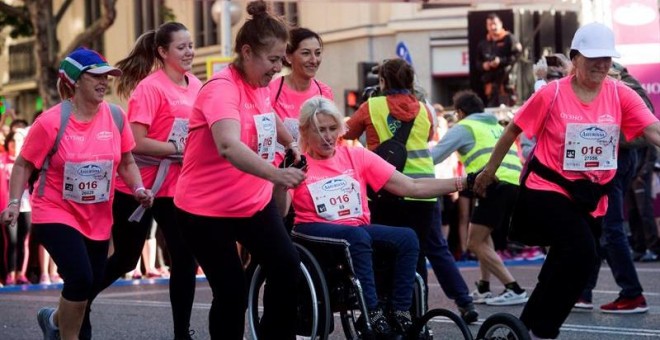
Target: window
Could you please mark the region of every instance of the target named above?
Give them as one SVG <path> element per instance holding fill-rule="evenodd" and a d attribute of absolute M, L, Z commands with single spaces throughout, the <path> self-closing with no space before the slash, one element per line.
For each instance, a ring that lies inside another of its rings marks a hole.
<path fill-rule="evenodd" d="M 195 34 L 194 40 L 196 47 L 201 47 L 219 44 L 218 35 L 219 26 L 213 21 L 212 8 L 214 1 L 195 1 L 194 6 Z"/>
<path fill-rule="evenodd" d="M 136 39 L 145 32 L 150 30 L 157 29 L 166 20 L 165 15 L 171 15 L 163 0 L 134 0 L 134 13 L 136 14 L 134 18 L 135 22 L 135 37 Z"/>
<path fill-rule="evenodd" d="M 100 0 L 85 0 L 85 9 L 84 7 L 85 15 L 85 27 L 90 27 L 95 21 L 101 17 L 101 7 Z M 97 39 L 90 43 L 88 47 L 104 55 L 104 35 L 102 35 Z"/>
<path fill-rule="evenodd" d="M 33 41 L 27 42 L 9 46 L 9 77 L 11 82 L 18 81 L 33 80 L 36 74 L 36 64 L 34 51 L 35 45 Z"/>

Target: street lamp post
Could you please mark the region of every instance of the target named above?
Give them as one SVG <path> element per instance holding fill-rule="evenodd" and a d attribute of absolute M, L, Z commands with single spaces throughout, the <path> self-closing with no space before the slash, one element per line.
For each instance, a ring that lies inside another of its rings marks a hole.
<path fill-rule="evenodd" d="M 232 55 L 232 26 L 240 20 L 241 16 L 240 7 L 230 0 L 216 0 L 211 8 L 213 21 L 220 27 L 218 32 L 218 36 L 220 40 L 222 55 L 228 57 Z"/>

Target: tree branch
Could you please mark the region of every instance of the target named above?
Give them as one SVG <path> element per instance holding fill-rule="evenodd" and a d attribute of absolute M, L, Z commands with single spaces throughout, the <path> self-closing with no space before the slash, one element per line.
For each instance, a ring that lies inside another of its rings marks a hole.
<path fill-rule="evenodd" d="M 25 7 L 21 7 L 13 6 L 7 4 L 3 1 L 4 2 L 0 2 L 0 12 L 2 12 L 10 16 L 20 17 L 22 19 L 28 22 L 30 21 L 30 17 L 29 13 Z"/>
<path fill-rule="evenodd" d="M 98 38 L 113 24 L 116 17 L 116 0 L 103 0 L 102 3 L 104 10 L 101 17 L 100 17 L 95 21 L 83 32 L 77 35 L 66 48 L 60 51 L 60 55 L 57 59 L 58 62 L 63 59 L 71 52 L 75 49 L 81 46 L 86 45 Z"/>
<path fill-rule="evenodd" d="M 57 12 L 54 18 L 54 21 L 55 25 L 59 24 L 59 23 L 70 5 L 71 5 L 72 1 L 73 0 L 66 0 L 61 6 L 59 10 Z"/>

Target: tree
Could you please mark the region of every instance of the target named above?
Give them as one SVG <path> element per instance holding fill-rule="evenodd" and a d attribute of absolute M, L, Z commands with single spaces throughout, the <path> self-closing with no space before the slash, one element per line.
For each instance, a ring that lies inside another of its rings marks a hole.
<path fill-rule="evenodd" d="M 73 0 L 65 0 L 57 11 L 55 12 L 52 0 L 24 0 L 22 5 L 8 5 L 4 1 L 0 2 L 0 31 L 6 26 L 12 27 L 11 36 L 35 36 L 35 52 L 37 64 L 37 72 L 36 76 L 39 92 L 44 101 L 44 107 L 51 107 L 60 101 L 56 87 L 59 64 L 62 59 L 77 47 L 87 45 L 100 38 L 107 29 L 113 24 L 116 17 L 116 0 L 99 0 L 103 9 L 101 16 L 82 32 L 77 35 L 66 48 L 61 49 L 59 40 L 57 36 L 57 27 Z"/>

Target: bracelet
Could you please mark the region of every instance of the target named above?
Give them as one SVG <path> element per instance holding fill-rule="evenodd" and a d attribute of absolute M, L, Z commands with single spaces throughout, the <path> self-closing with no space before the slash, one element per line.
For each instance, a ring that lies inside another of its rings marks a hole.
<path fill-rule="evenodd" d="M 173 140 L 168 140 L 168 142 L 173 144 L 175 148 L 175 154 L 179 155 L 180 153 L 181 155 L 181 151 L 179 145 Z"/>
<path fill-rule="evenodd" d="M 458 176 L 460 177 L 456 177 L 455 180 L 456 191 L 463 191 L 463 181 L 462 183 L 463 177 Z"/>
<path fill-rule="evenodd" d="M 10 199 L 7 206 L 14 205 L 20 205 L 20 199 L 16 199 L 16 198 L 14 199 Z"/>
<path fill-rule="evenodd" d="M 294 148 L 298 148 L 298 143 L 296 141 L 292 141 L 294 142 L 289 143 L 287 147 L 285 148 L 288 150 Z"/>
<path fill-rule="evenodd" d="M 143 186 L 138 186 L 133 190 L 133 194 L 137 194 L 136 193 L 141 190 L 145 190 L 147 189 Z"/>

